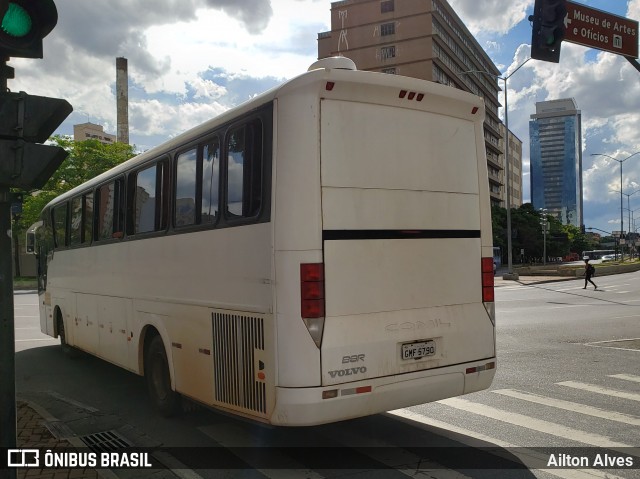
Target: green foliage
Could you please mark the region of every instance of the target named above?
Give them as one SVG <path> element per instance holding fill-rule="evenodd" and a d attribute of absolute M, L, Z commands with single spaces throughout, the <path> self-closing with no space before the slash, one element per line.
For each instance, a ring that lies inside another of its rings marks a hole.
<path fill-rule="evenodd" d="M 530 261 L 534 259 L 542 260 L 544 253 L 544 238 L 541 224 L 543 218 L 541 212 L 534 209 L 532 204 L 526 203 L 519 208 L 511 210 L 512 240 L 512 251 L 514 262 L 519 262 L 521 258 L 521 250 L 524 250 L 524 261 Z M 546 253 L 548 258 L 557 258 L 566 256 L 570 252 L 575 252 L 579 254 L 583 251 L 593 249 L 597 246 L 592 243 L 587 235 L 583 234 L 578 227 L 570 225 L 562 225 L 558 219 L 551 215 L 545 215 L 548 222 L 548 229 L 546 237 Z M 507 246 L 506 209 L 493 206 L 492 211 L 493 238 L 494 246 L 500 246 L 505 258 L 507 253 Z"/>
<path fill-rule="evenodd" d="M 43 188 L 32 194 L 25 192 L 21 218 L 14 227 L 15 233 L 22 233 L 32 224 L 37 221 L 44 206 L 54 198 L 89 180 L 127 160 L 135 155 L 133 146 L 121 143 L 103 144 L 95 139 L 78 142 L 59 136 L 55 136 L 50 140 L 69 151 L 69 155 Z"/>

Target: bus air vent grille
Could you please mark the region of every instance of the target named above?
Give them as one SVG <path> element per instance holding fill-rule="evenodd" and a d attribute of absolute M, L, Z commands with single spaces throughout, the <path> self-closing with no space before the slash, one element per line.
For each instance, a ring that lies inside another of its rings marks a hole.
<path fill-rule="evenodd" d="M 212 313 L 213 329 L 213 350 L 215 393 L 215 399 L 221 403 L 245 410 L 266 414 L 266 387 L 264 382 L 257 380 L 257 368 L 256 351 L 264 351 L 265 346 L 264 333 L 264 321 L 261 317 L 244 316 L 236 314 Z"/>

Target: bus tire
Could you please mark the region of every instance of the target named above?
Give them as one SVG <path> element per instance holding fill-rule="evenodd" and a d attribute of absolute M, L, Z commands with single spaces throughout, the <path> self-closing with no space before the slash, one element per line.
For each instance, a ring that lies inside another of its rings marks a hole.
<path fill-rule="evenodd" d="M 63 354 L 72 359 L 76 359 L 79 355 L 79 351 L 75 348 L 67 343 L 65 330 L 64 325 L 64 321 L 59 313 L 57 316 L 57 329 Z"/>
<path fill-rule="evenodd" d="M 150 398 L 154 406 L 163 417 L 171 417 L 178 413 L 180 405 L 180 395 L 171 389 L 171 380 L 167 357 L 164 345 L 161 337 L 157 335 L 152 338 L 146 353 L 145 360 L 145 377 Z"/>

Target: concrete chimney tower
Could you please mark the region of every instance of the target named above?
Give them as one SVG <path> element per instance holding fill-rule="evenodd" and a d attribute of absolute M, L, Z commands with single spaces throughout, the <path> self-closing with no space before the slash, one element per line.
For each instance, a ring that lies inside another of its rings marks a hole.
<path fill-rule="evenodd" d="M 126 58 L 122 57 L 116 57 L 116 89 L 117 111 L 117 141 L 122 143 L 129 144 L 129 132 L 128 109 L 128 63 Z"/>

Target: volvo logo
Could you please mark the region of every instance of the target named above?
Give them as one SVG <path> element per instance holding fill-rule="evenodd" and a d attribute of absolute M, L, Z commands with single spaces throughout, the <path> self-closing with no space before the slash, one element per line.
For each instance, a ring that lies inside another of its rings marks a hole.
<path fill-rule="evenodd" d="M 331 378 L 348 376 L 353 375 L 366 373 L 367 369 L 364 365 L 360 367 L 356 367 L 339 370 L 333 370 L 328 372 Z"/>

